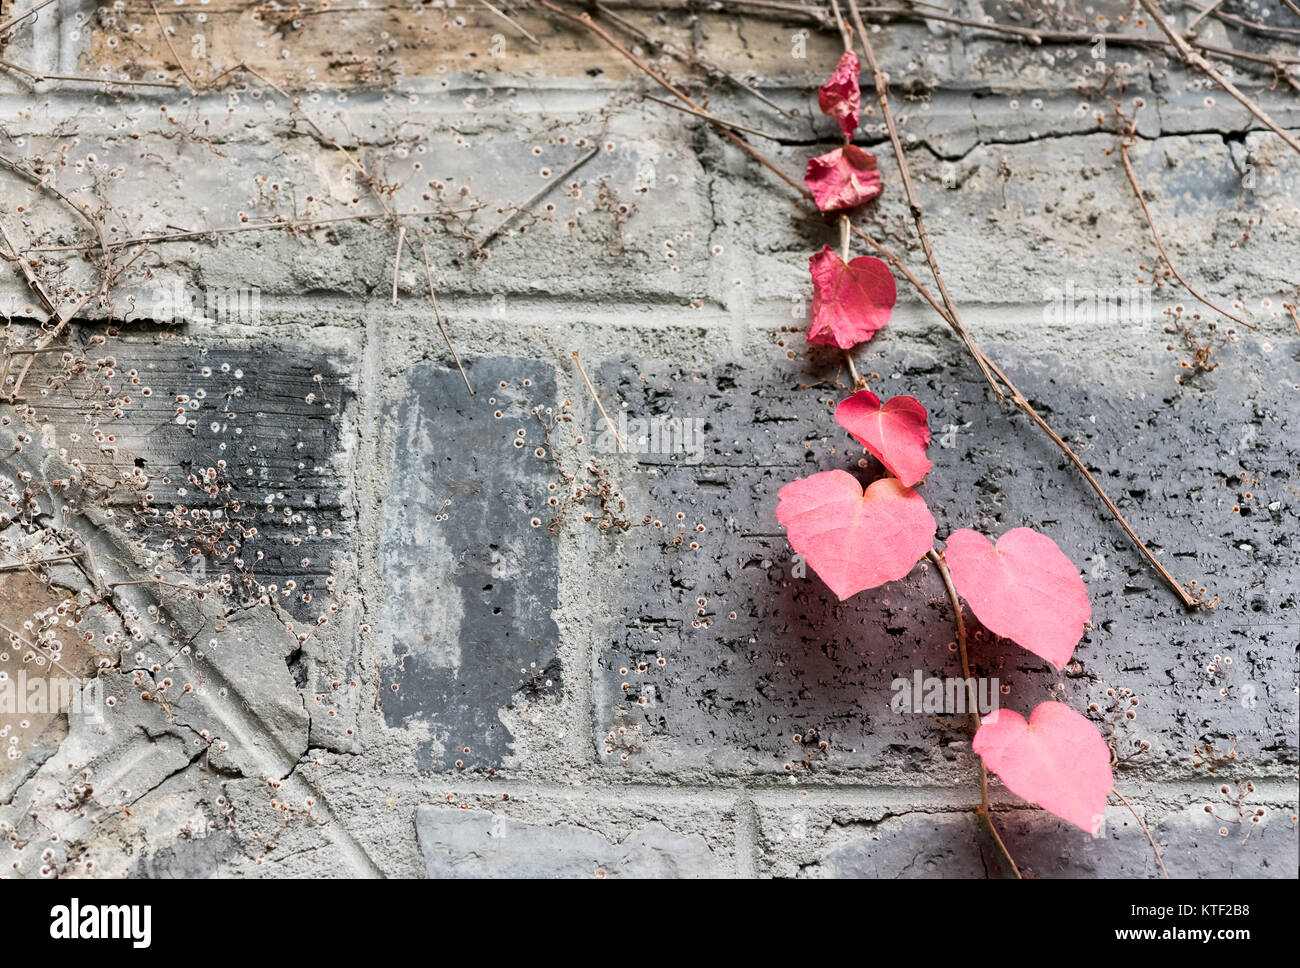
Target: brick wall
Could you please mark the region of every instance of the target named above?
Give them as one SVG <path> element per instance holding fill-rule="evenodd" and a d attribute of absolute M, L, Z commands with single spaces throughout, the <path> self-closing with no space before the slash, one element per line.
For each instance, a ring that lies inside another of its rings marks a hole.
<path fill-rule="evenodd" d="M 930 568 L 842 604 L 794 559 L 772 512 L 783 482 L 860 459 L 831 416 L 850 383 L 841 358 L 805 345 L 809 254 L 838 236 L 785 185 L 700 120 L 640 97 L 655 87 L 604 44 L 521 5 L 427 4 L 288 10 L 217 0 L 162 5 L 58 1 L 15 29 L 0 57 L 29 71 L 0 70 L 0 153 L 64 195 L 0 169 L 0 221 L 59 311 L 91 293 L 0 411 L 0 492 L 10 497 L 0 560 L 45 563 L 0 571 L 0 616 L 22 641 L 0 657 L 0 671 L 37 670 L 23 625 L 61 603 L 59 669 L 106 697 L 99 715 L 0 714 L 0 832 L 11 841 L 4 874 L 998 876 L 1007 872 L 974 816 L 979 771 L 960 717 L 892 712 L 894 679 L 960 674 L 942 586 Z M 1219 598 L 1214 610 L 1186 613 L 1057 449 L 1021 414 L 999 407 L 940 318 L 905 285 L 890 326 L 856 356 L 874 391 L 921 398 L 936 434 L 924 493 L 940 529 L 1040 527 L 1084 570 L 1094 621 L 1064 672 L 979 631 L 971 658 L 1019 712 L 1055 696 L 1081 711 L 1126 687 L 1141 700 L 1136 720 L 1120 722 L 1118 780 L 1178 876 L 1291 876 L 1296 847 L 1298 333 L 1284 307 L 1300 287 L 1300 160 L 1225 94 L 1156 50 L 1107 48 L 1108 88 L 1139 121 L 1130 157 L 1172 259 L 1201 294 L 1259 327 L 1221 323 L 1174 284 L 1149 285 L 1156 249 L 1123 169 L 1091 45 L 1021 46 L 964 29 L 904 22 L 872 34 L 892 81 L 918 192 L 946 278 L 974 335 L 1070 442 L 1170 570 Z M 700 74 L 626 32 L 645 29 L 719 72 L 705 86 L 710 112 L 771 134 L 750 139 L 787 173 L 836 141 L 812 94 L 839 54 L 839 37 L 809 17 L 633 1 L 601 20 L 682 84 Z M 1157 876 L 1156 862 L 1132 814 L 1115 804 L 1095 839 L 993 786 L 996 818 L 1019 864 L 1036 875 Z M 886 191 L 860 223 L 923 272 L 891 151 L 874 112 L 858 135 L 879 157 Z M 9 316 L 7 396 L 47 314 L 12 260 L 0 268 L 0 304 Z M 1239 61 L 1232 77 L 1290 130 L 1300 129 L 1295 93 Z M 1201 39 L 1265 56 L 1288 56 L 1288 44 L 1208 19 Z M 662 417 L 659 434 L 624 454 L 612 441 L 588 382 L 617 427 Z M 1132 33 L 1128 4 L 1107 0 L 1064 12 Z M 1022 5 L 960 0 L 959 16 L 1026 24 Z M 1164 332 L 1174 306 L 1218 366 L 1198 373 L 1183 335 Z M 1119 293 L 1120 313 L 1089 311 Z"/>

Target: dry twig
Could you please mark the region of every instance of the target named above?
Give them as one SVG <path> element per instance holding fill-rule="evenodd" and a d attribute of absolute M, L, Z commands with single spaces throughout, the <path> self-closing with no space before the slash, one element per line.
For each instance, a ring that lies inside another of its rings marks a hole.
<path fill-rule="evenodd" d="M 1255 325 L 1227 312 L 1198 293 L 1181 275 L 1169 256 L 1164 246 L 1138 182 L 1128 154 L 1128 148 L 1134 143 L 1126 138 L 1120 145 L 1121 158 L 1126 174 L 1140 205 L 1160 255 L 1175 278 L 1191 296 L 1206 306 L 1223 316 L 1250 329 L 1257 329 Z"/>
<path fill-rule="evenodd" d="M 593 148 L 535 192 L 492 229 L 481 239 L 474 243 L 475 248 L 480 251 L 509 225 L 511 221 L 522 212 L 528 209 L 586 163 L 598 153 L 599 148 Z"/>
<path fill-rule="evenodd" d="M 1143 7 L 1169 39 L 1185 63 L 1201 71 L 1217 83 L 1226 92 L 1241 104 L 1258 120 L 1281 138 L 1287 145 L 1300 155 L 1300 142 L 1215 68 L 1180 35 L 1172 27 L 1161 13 L 1153 0 L 1139 0 Z"/>
<path fill-rule="evenodd" d="M 14 15 L 4 22 L 0 23 L 0 37 L 2 37 L 7 30 L 43 8 L 55 2 L 55 0 L 40 0 L 35 5 Z"/>
<path fill-rule="evenodd" d="M 706 113 L 702 107 L 673 85 L 596 23 L 585 12 L 575 15 L 548 0 L 538 0 L 542 5 L 556 14 L 593 32 L 686 105 L 698 112 Z M 804 186 L 794 180 L 751 146 L 744 139 L 720 122 L 713 122 L 719 131 L 806 198 L 812 199 L 811 192 Z"/>
<path fill-rule="evenodd" d="M 197 87 L 193 77 L 185 64 L 179 56 L 163 23 L 156 5 L 151 1 L 150 5 L 161 34 L 168 48 L 193 91 L 197 92 Z"/>
<path fill-rule="evenodd" d="M 689 52 L 681 50 L 672 44 L 656 39 L 631 22 L 617 14 L 603 3 L 595 2 L 596 10 L 653 50 L 657 48 L 715 77 L 723 78 L 734 85 L 750 94 L 786 118 L 794 118 L 794 112 L 782 108 L 759 90 L 718 65 Z"/>
<path fill-rule="evenodd" d="M 1127 799 L 1115 789 L 1110 790 L 1131 813 L 1146 837 L 1153 852 L 1164 879 L 1168 879 L 1169 875 L 1159 850 L 1146 824 Z"/>
<path fill-rule="evenodd" d="M 957 644 L 962 667 L 962 673 L 968 696 L 968 726 L 973 738 L 981 723 L 976 692 L 968 654 L 968 639 L 960 600 L 946 563 L 941 552 L 931 549 L 926 556 L 936 567 L 943 582 L 953 610 Z M 981 757 L 981 802 L 974 812 L 984 823 L 1017 879 L 1024 878 L 992 820 L 988 792 L 988 771 Z"/>
<path fill-rule="evenodd" d="M 911 215 L 919 236 L 926 259 L 937 285 L 950 321 L 955 331 L 971 350 L 978 367 L 999 402 L 1004 401 L 1004 394 L 983 356 L 974 346 L 971 336 L 962 321 L 939 268 L 925 225 L 923 212 L 916 195 L 909 166 L 898 135 L 897 126 L 889 103 L 887 85 L 859 12 L 856 0 L 848 0 L 853 22 L 873 76 L 877 95 L 900 171 L 901 179 Z"/>
<path fill-rule="evenodd" d="M 597 393 L 582 364 L 578 350 L 573 350 L 572 358 L 577 366 L 590 393 L 615 440 L 622 452 L 627 453 L 627 448 L 617 431 L 615 426 L 602 404 Z"/>
<path fill-rule="evenodd" d="M 474 391 L 471 385 L 466 371 L 457 352 L 454 347 L 443 321 L 436 295 L 436 289 L 432 275 L 431 264 L 423 233 L 420 233 L 420 242 L 427 282 L 432 305 L 434 310 L 436 323 L 461 374 L 470 395 L 474 396 Z"/>
<path fill-rule="evenodd" d="M 531 33 L 515 20 L 505 13 L 485 0 L 480 0 L 483 6 L 500 18 L 514 27 L 525 37 L 534 44 L 540 46 L 541 42 Z"/>
<path fill-rule="evenodd" d="M 673 109 L 698 117 L 716 126 L 731 129 L 738 132 L 752 134 L 773 141 L 780 141 L 780 136 L 769 133 L 759 129 L 722 119 L 705 111 L 693 108 L 648 94 L 642 94 L 643 98 Z"/>

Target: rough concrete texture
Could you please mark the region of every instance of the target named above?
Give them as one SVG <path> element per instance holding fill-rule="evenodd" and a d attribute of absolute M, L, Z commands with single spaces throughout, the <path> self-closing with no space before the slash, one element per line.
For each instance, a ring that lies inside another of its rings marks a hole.
<path fill-rule="evenodd" d="M 851 381 L 841 355 L 805 344 L 809 255 L 839 235 L 787 186 L 700 120 L 640 97 L 654 87 L 611 48 L 521 2 L 499 4 L 519 27 L 474 4 L 302 11 L 215 1 L 166 4 L 167 45 L 148 2 L 61 0 L 14 29 L 0 56 L 50 80 L 0 69 L 0 223 L 27 259 L 0 264 L 0 303 L 8 317 L 0 422 L 0 670 L 72 681 L 84 704 L 0 715 L 0 871 L 9 876 L 564 876 L 999 877 L 1009 871 L 976 817 L 980 777 L 961 715 L 894 713 L 893 679 L 958 675 L 950 606 L 931 566 L 842 604 L 796 560 L 773 514 L 780 485 L 821 469 L 879 472 L 832 418 Z M 944 535 L 964 526 L 995 534 L 1026 524 L 1047 532 L 1083 572 L 1094 616 L 1072 663 L 1060 671 L 972 624 L 972 663 L 1020 713 L 1053 698 L 1093 717 L 1122 758 L 1115 780 L 1177 876 L 1296 876 L 1300 331 L 1284 307 L 1300 290 L 1300 159 L 1221 90 L 1151 46 L 1010 42 L 964 28 L 904 21 L 874 30 L 936 252 L 970 331 L 1072 446 L 1167 567 L 1218 604 L 1187 613 L 1055 446 L 1023 414 L 995 403 L 958 341 L 906 283 L 889 326 L 855 356 L 875 393 L 916 395 L 930 411 L 932 471 L 920 488 Z M 633 0 L 602 21 L 721 116 L 770 133 L 751 141 L 791 175 L 838 140 L 814 93 L 839 54 L 839 38 L 813 15 Z M 1096 837 L 1030 807 L 993 781 L 993 815 L 1014 857 L 1031 876 L 1155 877 L 1160 870 L 1135 815 L 1114 797 Z M 879 112 L 869 96 L 857 142 L 878 155 L 886 191 L 857 221 L 928 280 Z M 1137 123 L 1129 157 L 1171 259 L 1198 292 L 1258 328 L 1228 322 L 1152 271 L 1159 255 L 1120 161 L 1112 96 Z M 1216 61 L 1283 126 L 1300 133 L 1300 100 L 1264 64 Z M 1058 4 L 1050 27 L 1147 34 L 1124 1 Z M 1207 17 L 1200 39 L 1264 57 L 1294 57 L 1294 44 Z M 951 0 L 957 17 L 1043 27 L 1039 4 Z M 742 79 L 788 115 L 719 75 L 702 87 L 688 60 L 647 44 L 640 30 Z M 23 267 L 60 310 L 92 295 L 39 355 L 45 311 Z M 1300 29 L 1282 8 L 1230 0 L 1224 11 Z M 1110 720 L 1117 688 L 1137 696 L 1136 718 Z M 68 76 L 157 83 L 110 87 Z"/>

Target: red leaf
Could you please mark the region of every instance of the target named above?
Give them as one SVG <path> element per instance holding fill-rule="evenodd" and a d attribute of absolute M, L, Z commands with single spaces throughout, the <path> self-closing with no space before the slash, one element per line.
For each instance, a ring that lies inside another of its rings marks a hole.
<path fill-rule="evenodd" d="M 859 61 L 854 52 L 845 52 L 827 83 L 819 88 L 819 107 L 822 112 L 838 121 L 846 137 L 851 135 L 858 125 L 860 108 Z"/>
<path fill-rule="evenodd" d="M 785 526 L 792 546 L 842 601 L 859 592 L 906 576 L 931 547 L 937 526 L 922 497 L 893 478 L 883 478 L 873 483 L 864 491 L 854 476 L 842 470 L 828 470 L 792 482 L 780 488 L 776 519 Z"/>
<path fill-rule="evenodd" d="M 896 301 L 896 283 L 888 267 L 882 260 L 872 257 L 856 257 L 846 264 L 829 246 L 825 246 L 822 251 L 809 258 L 809 266 L 814 288 L 807 342 L 837 346 L 844 350 L 867 341 L 888 322 Z"/>
<path fill-rule="evenodd" d="M 1034 709 L 1028 722 L 1018 713 L 1008 710 L 997 710 L 985 717 L 973 740 L 973 749 L 1013 793 L 1094 834 L 1100 829 L 1108 795 L 1113 786 L 1109 747 L 1091 721 L 1061 702 L 1048 701 Z"/>
<path fill-rule="evenodd" d="M 923 478 L 932 465 L 925 455 L 930 438 L 926 408 L 911 396 L 894 396 L 882 406 L 878 397 L 869 390 L 859 390 L 837 406 L 835 417 L 838 423 L 843 427 L 882 463 L 902 484 L 911 487 Z"/>
<path fill-rule="evenodd" d="M 1061 668 L 1068 662 L 1091 615 L 1086 589 L 1077 569 L 1050 538 L 1029 528 L 1016 528 L 1003 535 L 995 546 L 986 537 L 968 529 L 958 530 L 947 539 L 945 558 L 956 588 L 985 628 L 997 635 L 1006 637 Z"/>
<path fill-rule="evenodd" d="M 875 156 L 852 145 L 846 145 L 824 155 L 810 159 L 806 167 L 805 183 L 812 192 L 820 211 L 832 211 L 854 208 L 878 196 L 883 190 Z"/>

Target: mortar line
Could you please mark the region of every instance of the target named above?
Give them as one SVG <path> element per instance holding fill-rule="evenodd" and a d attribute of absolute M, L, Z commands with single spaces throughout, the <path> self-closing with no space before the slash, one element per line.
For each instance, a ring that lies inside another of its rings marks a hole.
<path fill-rule="evenodd" d="M 757 878 L 758 864 L 762 855 L 758 843 L 761 826 L 755 802 L 750 796 L 742 796 L 736 799 L 735 813 L 736 859 L 736 876 L 743 879 Z"/>
<path fill-rule="evenodd" d="M 970 791 L 966 784 L 910 786 L 856 782 L 826 784 L 788 785 L 779 781 L 784 778 L 726 778 L 713 785 L 681 782 L 666 774 L 660 782 L 599 783 L 600 777 L 585 776 L 580 784 L 432 774 L 427 780 L 414 776 L 388 776 L 373 785 L 380 789 L 420 795 L 434 795 L 440 803 L 446 793 L 489 795 L 509 793 L 513 802 L 529 795 L 563 800 L 588 796 L 621 800 L 633 789 L 637 795 L 666 804 L 687 804 L 707 801 L 718 807 L 736 804 L 737 798 L 747 800 L 756 808 L 769 804 L 787 805 L 792 796 L 812 804 L 821 802 L 918 810 L 928 807 L 960 811 L 979 803 L 978 791 Z M 1208 776 L 1198 779 L 1168 779 L 1141 781 L 1121 776 L 1119 782 L 1128 798 L 1135 803 L 1166 799 L 1200 802 L 1212 798 L 1223 776 Z M 1279 777 L 1260 777 L 1243 771 L 1234 778 L 1255 783 L 1254 797 L 1267 803 L 1296 804 L 1297 792 L 1293 781 Z M 992 800 L 1001 807 L 1039 809 L 1005 790 L 991 791 Z"/>
<path fill-rule="evenodd" d="M 707 305 L 699 310 L 669 297 L 660 303 L 646 303 L 655 296 L 644 294 L 640 298 L 608 299 L 597 305 L 574 295 L 512 297 L 512 308 L 534 320 L 546 335 L 556 335 L 570 326 L 615 327 L 637 332 L 688 331 L 699 329 L 727 330 L 740 322 L 747 334 L 779 330 L 804 331 L 807 320 L 790 316 L 787 301 L 765 296 L 740 306 Z M 336 335 L 356 332 L 345 323 L 307 323 L 333 313 L 350 319 L 362 314 L 387 322 L 407 323 L 420 315 L 411 309 L 364 297 L 342 297 L 323 306 L 322 301 L 260 293 L 261 314 L 256 324 L 240 323 L 213 324 L 181 334 L 193 338 L 216 336 L 253 341 L 269 329 L 328 330 Z M 1042 318 L 1051 301 L 1045 294 L 1038 301 L 986 302 L 967 299 L 964 304 L 984 335 L 1063 332 L 1064 324 Z M 1159 299 L 1151 295 L 1149 319 L 1091 323 L 1089 333 L 1102 334 L 1142 331 L 1165 343 L 1163 310 L 1186 303 L 1186 299 Z M 897 305 L 889 329 L 935 322 L 932 308 L 922 301 L 905 300 Z M 455 300 L 461 315 L 483 319 L 493 311 L 489 296 L 447 289 L 444 299 Z M 1262 329 L 1261 334 L 1277 337 L 1295 334 L 1292 322 L 1279 308 L 1277 316 L 1259 321 L 1262 327 L 1276 326 L 1277 333 Z M 147 333 L 165 329 L 142 315 L 122 321 Z M 1101 288 L 1082 286 L 1073 291 L 1075 299 L 1101 295 Z M 9 296 L 26 299 L 26 292 L 0 284 L 0 301 Z M 14 316 L 14 325 L 37 324 L 38 320 Z M 88 314 L 78 320 L 91 323 L 103 321 Z M 1231 294 L 1211 293 L 1221 298 L 1231 298 Z"/>
<path fill-rule="evenodd" d="M 359 413 L 357 423 L 358 440 L 352 470 L 353 493 L 357 502 L 356 551 L 356 586 L 361 597 L 360 622 L 374 628 L 378 627 L 371 614 L 373 607 L 368 591 L 373 588 L 382 596 L 383 583 L 378 564 L 383 538 L 383 517 L 379 492 L 386 480 L 382 467 L 379 443 L 381 437 L 378 414 L 382 397 L 381 382 L 379 319 L 367 315 L 362 335 L 360 376 L 357 397 Z M 377 728 L 376 717 L 366 715 L 368 693 L 381 687 L 373 684 L 368 663 L 377 659 L 378 643 L 358 627 L 353 658 L 357 666 L 355 673 L 358 681 L 366 684 L 356 716 L 357 739 L 363 743 L 370 729 Z M 366 468 L 377 469 L 378 475 L 367 473 Z"/>

